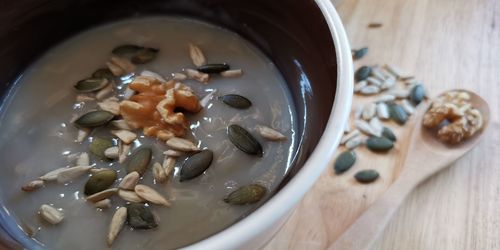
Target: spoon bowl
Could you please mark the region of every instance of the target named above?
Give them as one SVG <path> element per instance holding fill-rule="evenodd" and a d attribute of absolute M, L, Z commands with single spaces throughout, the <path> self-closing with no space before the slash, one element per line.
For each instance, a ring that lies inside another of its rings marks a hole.
<path fill-rule="evenodd" d="M 425 128 L 422 124 L 422 119 L 425 113 L 430 108 L 431 103 L 421 104 L 414 116 L 410 122 L 411 130 L 407 147 L 406 158 L 400 174 L 383 195 L 360 216 L 328 249 L 347 250 L 354 249 L 358 250 L 369 249 L 374 242 L 383 231 L 393 215 L 408 194 L 420 183 L 437 172 L 447 167 L 452 163 L 462 157 L 478 143 L 487 129 L 490 119 L 490 110 L 486 101 L 476 94 L 467 90 L 458 89 L 449 91 L 463 91 L 468 93 L 471 97 L 470 101 L 473 107 L 479 110 L 483 117 L 483 127 L 471 137 L 455 145 L 446 144 L 438 139 L 435 130 Z"/>

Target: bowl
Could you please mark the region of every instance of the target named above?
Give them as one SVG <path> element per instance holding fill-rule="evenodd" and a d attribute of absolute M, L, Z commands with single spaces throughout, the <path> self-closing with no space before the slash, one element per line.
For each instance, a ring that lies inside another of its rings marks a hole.
<path fill-rule="evenodd" d="M 326 167 L 331 165 L 333 156 L 341 136 L 350 111 L 352 96 L 352 61 L 350 48 L 341 22 L 330 0 L 286 0 L 278 1 L 256 0 L 200 0 L 194 1 L 172 0 L 149 0 L 141 1 L 123 0 L 119 2 L 108 0 L 86 0 L 76 1 L 54 0 L 27 0 L 23 1 L 11 1 L 5 4 L 0 13 L 6 25 L 0 27 L 0 55 L 4 58 L 9 58 L 9 66 L 0 68 L 0 91 L 3 100 L 16 78 L 39 56 L 56 44 L 81 31 L 104 23 L 131 17 L 158 15 L 179 15 L 202 20 L 234 31 L 254 44 L 273 60 L 285 79 L 295 102 L 299 128 L 299 146 L 288 174 L 276 193 L 258 209 L 233 225 L 207 238 L 185 247 L 189 249 L 255 249 L 267 243 L 284 223 L 297 203 L 317 179 Z M 22 232 L 7 207 L 3 205 L 3 195 L 0 189 L 0 247 L 38 249 L 43 248 Z"/>

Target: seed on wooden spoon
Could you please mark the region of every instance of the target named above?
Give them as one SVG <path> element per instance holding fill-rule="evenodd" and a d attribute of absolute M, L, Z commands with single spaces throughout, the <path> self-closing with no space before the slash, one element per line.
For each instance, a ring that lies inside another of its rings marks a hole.
<path fill-rule="evenodd" d="M 379 178 L 379 174 L 377 171 L 370 169 L 368 170 L 362 170 L 355 174 L 355 178 L 358 182 L 363 183 L 370 183 L 374 181 Z"/>
<path fill-rule="evenodd" d="M 340 154 L 335 161 L 334 165 L 334 169 L 336 174 L 340 174 L 350 169 L 354 164 L 356 160 L 356 155 L 354 151 L 349 150 Z"/>

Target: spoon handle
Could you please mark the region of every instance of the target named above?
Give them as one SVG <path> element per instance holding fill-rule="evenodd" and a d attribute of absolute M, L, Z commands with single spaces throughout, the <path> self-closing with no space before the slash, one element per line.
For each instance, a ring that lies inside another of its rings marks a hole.
<path fill-rule="evenodd" d="M 419 181 L 414 178 L 410 178 L 411 176 L 403 171 L 399 177 L 396 180 L 376 202 L 372 205 L 327 249 L 332 250 L 360 250 L 369 249 L 383 231 L 393 215 L 405 198 L 418 183 Z"/>

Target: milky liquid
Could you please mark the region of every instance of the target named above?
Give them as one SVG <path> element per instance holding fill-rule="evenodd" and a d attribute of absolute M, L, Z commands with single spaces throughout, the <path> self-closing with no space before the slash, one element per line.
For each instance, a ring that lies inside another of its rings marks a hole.
<path fill-rule="evenodd" d="M 244 76 L 237 78 L 214 77 L 207 86 L 191 80 L 184 81 L 201 98 L 216 88 L 218 95 L 236 93 L 249 98 L 254 105 L 248 110 L 238 110 L 223 104 L 215 98 L 211 100 L 208 107 L 197 114 L 188 116 L 193 138 L 203 148 L 214 150 L 214 160 L 205 174 L 193 180 L 180 183 L 178 174 L 183 158 L 179 159 L 176 166 L 174 178 L 166 184 L 153 184 L 150 168 L 140 182 L 151 186 L 172 200 L 172 207 L 168 208 L 152 205 L 152 210 L 159 220 L 159 226 L 152 230 L 133 230 L 126 226 L 121 232 L 111 249 L 171 249 L 201 240 L 233 224 L 260 205 L 232 206 L 226 204 L 221 200 L 238 186 L 259 182 L 271 190 L 275 190 L 290 166 L 296 147 L 296 123 L 292 99 L 283 79 L 271 61 L 253 46 L 234 33 L 205 23 L 177 17 L 158 17 L 118 22 L 87 31 L 68 40 L 48 52 L 25 72 L 12 90 L 3 106 L 0 121 L 0 199 L 12 216 L 19 222 L 35 229 L 34 239 L 49 249 L 105 249 L 107 229 L 115 209 L 125 204 L 119 197 L 112 197 L 112 209 L 100 210 L 85 202 L 82 191 L 88 175 L 66 184 L 49 183 L 43 188 L 31 193 L 24 193 L 19 189 L 23 184 L 51 170 L 74 164 L 66 159 L 68 154 L 87 151 L 90 137 L 83 143 L 75 143 L 77 130 L 68 122 L 74 114 L 80 114 L 95 107 L 95 103 L 75 103 L 76 94 L 72 86 L 75 82 L 88 76 L 108 60 L 114 47 L 126 43 L 142 45 L 161 49 L 156 60 L 138 68 L 151 70 L 166 77 L 187 67 L 193 67 L 188 52 L 188 43 L 192 42 L 202 47 L 210 63 L 228 62 L 234 69 L 240 68 L 244 70 Z M 263 146 L 265 155 L 261 158 L 244 154 L 227 140 L 226 127 L 230 124 L 239 124 L 253 133 Z M 41 204 L 50 204 L 64 211 L 65 219 L 61 224 L 53 226 L 41 221 L 36 213 Z M 281 142 L 270 142 L 257 135 L 255 128 L 258 124 L 270 126 L 282 131 L 288 139 Z M 140 137 L 137 144 L 152 144 L 154 149 L 153 162 L 163 162 L 162 153 L 168 148 L 162 143 L 153 139 Z M 98 167 L 109 167 L 117 170 L 120 179 L 126 174 L 120 163 L 105 163 L 91 156 L 91 163 Z"/>

